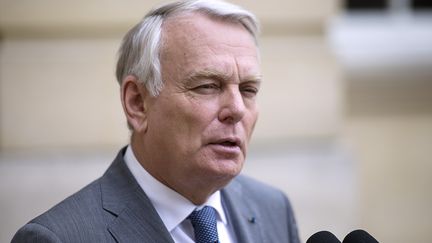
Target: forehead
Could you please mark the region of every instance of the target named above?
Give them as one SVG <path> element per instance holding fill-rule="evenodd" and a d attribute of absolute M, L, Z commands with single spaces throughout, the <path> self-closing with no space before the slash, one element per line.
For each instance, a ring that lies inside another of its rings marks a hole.
<path fill-rule="evenodd" d="M 166 36 L 175 35 L 178 30 L 184 31 L 188 31 L 189 34 L 187 36 L 191 37 L 195 37 L 200 34 L 204 33 L 199 31 L 204 27 L 204 30 L 211 30 L 207 33 L 211 33 L 214 28 L 220 28 L 225 30 L 223 31 L 239 31 L 243 32 L 248 33 L 248 39 L 252 39 L 255 43 L 255 38 L 251 32 L 249 32 L 243 24 L 237 20 L 210 15 L 203 12 L 197 11 L 192 12 L 180 13 L 168 17 L 164 20 L 162 25 L 163 31 L 163 35 Z M 213 28 L 208 29 L 210 26 Z"/>
<path fill-rule="evenodd" d="M 223 69 L 229 68 L 235 63 L 242 72 L 258 68 L 258 51 L 253 36 L 239 23 L 230 22 L 207 16 L 201 13 L 188 13 L 167 18 L 163 24 L 161 57 L 161 61 L 166 63 L 172 60 L 176 61 L 175 65 L 180 65 L 184 69 L 201 67 L 208 65 L 213 66 L 217 65 Z"/>

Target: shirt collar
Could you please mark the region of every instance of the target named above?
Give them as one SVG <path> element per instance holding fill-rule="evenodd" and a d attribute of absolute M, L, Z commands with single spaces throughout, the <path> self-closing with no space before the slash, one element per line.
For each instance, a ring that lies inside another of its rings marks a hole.
<path fill-rule="evenodd" d="M 124 156 L 125 163 L 140 186 L 149 198 L 165 225 L 170 232 L 186 219 L 193 210 L 202 208 L 204 206 L 212 206 L 217 212 L 217 220 L 221 221 L 226 225 L 227 221 L 221 201 L 221 196 L 220 191 L 213 193 L 204 205 L 195 205 L 178 193 L 157 180 L 145 170 L 143 166 L 139 163 L 134 154 L 131 146 L 128 146 Z"/>

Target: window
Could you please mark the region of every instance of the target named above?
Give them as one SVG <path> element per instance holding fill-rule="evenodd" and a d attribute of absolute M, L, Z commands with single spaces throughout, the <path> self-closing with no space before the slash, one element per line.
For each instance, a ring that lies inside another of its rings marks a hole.
<path fill-rule="evenodd" d="M 432 1 L 430 0 L 412 0 L 411 3 L 411 8 L 414 10 L 432 10 Z"/>
<path fill-rule="evenodd" d="M 388 1 L 386 0 L 345 0 L 345 8 L 350 11 L 363 10 L 384 10 L 388 8 Z"/>
<path fill-rule="evenodd" d="M 343 0 L 343 8 L 350 12 L 375 11 L 382 12 L 387 11 L 391 12 L 398 11 L 432 11 L 432 0 Z"/>

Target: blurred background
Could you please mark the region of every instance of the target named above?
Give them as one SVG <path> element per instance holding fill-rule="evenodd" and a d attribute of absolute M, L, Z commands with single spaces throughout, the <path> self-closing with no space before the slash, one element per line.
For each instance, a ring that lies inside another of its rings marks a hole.
<path fill-rule="evenodd" d="M 263 63 L 264 82 L 259 99 L 261 114 L 253 140 L 244 173 L 281 188 L 291 198 L 303 241 L 318 230 L 330 230 L 341 239 L 352 230 L 362 227 L 382 242 L 429 242 L 432 237 L 432 160 L 432 1 L 422 0 L 269 0 L 264 1 L 232 0 L 257 14 L 262 24 L 261 47 Z M 121 147 L 127 144 L 129 134 L 120 104 L 119 89 L 114 76 L 116 53 L 122 37 L 150 8 L 163 2 L 154 0 L 85 0 L 66 1 L 50 0 L 0 0 L 0 242 L 9 242 L 19 227 L 102 174 Z"/>

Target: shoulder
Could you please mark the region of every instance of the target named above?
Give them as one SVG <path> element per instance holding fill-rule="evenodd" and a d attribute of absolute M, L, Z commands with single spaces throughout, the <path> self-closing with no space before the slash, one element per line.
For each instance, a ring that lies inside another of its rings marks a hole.
<path fill-rule="evenodd" d="M 46 227 L 42 225 L 35 223 L 28 223 L 20 229 L 19 230 L 15 235 L 11 242 L 11 243 L 40 242 L 61 242 L 61 241 L 56 234 Z"/>
<path fill-rule="evenodd" d="M 62 201 L 50 209 L 46 212 L 34 219 L 30 222 L 43 223 L 56 222 L 60 221 L 71 220 L 82 220 L 86 218 L 90 217 L 95 213 L 101 208 L 101 200 L 100 179 L 98 179 Z"/>
<path fill-rule="evenodd" d="M 287 237 L 288 241 L 298 243 L 299 241 L 297 226 L 291 204 L 284 192 L 279 189 L 243 175 L 240 175 L 235 178 L 223 191 L 227 198 L 230 202 L 232 207 L 237 207 L 237 205 L 242 205 L 249 208 L 258 215 L 265 224 L 268 229 L 272 229 L 273 235 L 266 235 L 265 239 L 272 239 L 277 234 Z M 268 234 L 266 230 L 263 234 Z M 282 237 L 281 239 L 287 239 Z"/>
<path fill-rule="evenodd" d="M 56 205 L 44 213 L 32 220 L 21 228 L 15 235 L 12 242 L 72 242 L 84 235 L 90 235 L 92 230 L 96 230 L 104 228 L 103 218 L 105 218 L 102 206 L 101 200 L 100 179 L 98 179 Z"/>
<path fill-rule="evenodd" d="M 292 217 L 292 208 L 290 202 L 284 192 L 279 189 L 254 179 L 244 175 L 238 175 L 225 189 L 224 187 L 223 193 L 231 200 L 237 203 L 248 203 L 252 207 L 258 209 L 256 210 L 274 212 L 268 215 L 283 215 L 288 212 L 289 216 Z"/>

